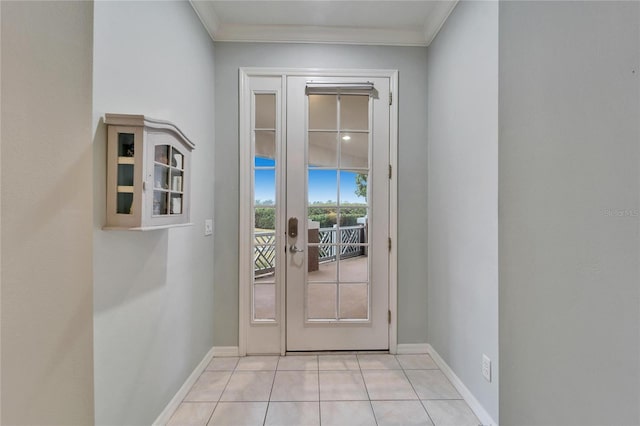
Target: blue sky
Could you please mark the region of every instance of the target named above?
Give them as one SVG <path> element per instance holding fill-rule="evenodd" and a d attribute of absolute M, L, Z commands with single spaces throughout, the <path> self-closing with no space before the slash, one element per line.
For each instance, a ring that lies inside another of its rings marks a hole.
<path fill-rule="evenodd" d="M 337 198 L 337 170 L 315 170 L 311 169 L 309 173 L 309 205 L 315 201 L 324 202 L 331 200 L 335 202 Z M 275 170 L 256 170 L 255 183 L 255 198 L 262 201 L 269 200 L 275 200 Z M 366 203 L 365 198 L 355 196 L 356 187 L 355 182 L 356 172 L 340 171 L 340 189 L 341 203 Z M 256 157 L 255 164 L 258 167 L 265 167 L 274 166 L 275 160 Z"/>

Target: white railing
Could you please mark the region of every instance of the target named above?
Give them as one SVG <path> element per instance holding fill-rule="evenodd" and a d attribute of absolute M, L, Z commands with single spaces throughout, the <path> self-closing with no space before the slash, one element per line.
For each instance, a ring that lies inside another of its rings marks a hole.
<path fill-rule="evenodd" d="M 342 259 L 364 255 L 365 253 L 365 246 L 359 245 L 366 242 L 364 225 L 356 225 L 337 228 L 319 228 L 319 251 L 318 258 L 319 262 L 328 262 L 335 261 L 339 249 L 339 258 Z M 275 270 L 276 249 L 275 242 L 275 231 L 267 231 L 254 233 L 254 269 L 256 277 L 273 274 Z"/>

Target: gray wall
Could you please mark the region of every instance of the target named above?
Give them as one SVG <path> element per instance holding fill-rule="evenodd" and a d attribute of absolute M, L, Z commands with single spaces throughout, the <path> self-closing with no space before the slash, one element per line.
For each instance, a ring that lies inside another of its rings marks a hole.
<path fill-rule="evenodd" d="M 487 410 L 494 420 L 498 421 L 498 117 L 498 2 L 459 2 L 441 31 L 428 49 L 428 215 L 428 288 L 427 309 L 428 341 Z M 492 383 L 486 382 L 481 373 L 482 353 L 492 360 L 493 374 Z"/>
<path fill-rule="evenodd" d="M 213 345 L 213 238 L 203 236 L 204 220 L 213 217 L 214 109 L 214 77 L 213 44 L 188 2 L 95 2 L 94 155 L 95 168 L 94 207 L 95 362 L 96 424 L 125 425 L 151 424 Z M 105 222 L 106 150 L 105 126 L 100 120 L 106 112 L 142 114 L 174 122 L 196 145 L 193 157 L 191 227 L 144 232 L 118 231 L 101 231 Z"/>
<path fill-rule="evenodd" d="M 500 351 L 501 366 L 500 417 L 502 425 L 635 425 L 640 424 L 639 384 L 639 221 L 640 61 L 640 4 L 636 2 L 503 2 L 500 7 Z"/>
<path fill-rule="evenodd" d="M 93 2 L 3 2 L 1 8 L 1 85 L 2 193 L 1 313 L 1 425 L 88 425 L 93 423 L 92 264 L 92 237 L 91 222 L 92 184 L 91 111 Z"/>
<path fill-rule="evenodd" d="M 239 182 L 238 117 L 238 68 L 253 66 L 267 67 L 374 68 L 398 69 L 400 86 L 399 101 L 399 229 L 398 323 L 398 343 L 423 343 L 427 341 L 425 304 L 426 296 L 426 224 L 425 220 L 426 204 L 425 184 L 426 180 L 426 48 L 331 45 L 225 43 L 216 43 L 216 144 L 215 167 L 216 186 L 215 233 L 215 346 L 236 346 L 238 333 L 238 186 Z"/>

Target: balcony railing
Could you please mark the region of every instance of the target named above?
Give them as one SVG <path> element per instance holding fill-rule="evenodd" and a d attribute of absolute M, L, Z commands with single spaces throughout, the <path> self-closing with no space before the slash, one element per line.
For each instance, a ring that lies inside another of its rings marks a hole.
<path fill-rule="evenodd" d="M 366 243 L 366 232 L 364 224 L 363 225 L 350 226 L 340 227 L 339 234 L 337 228 L 319 228 L 319 234 L 318 259 L 319 263 L 335 261 L 339 252 L 339 258 L 343 259 L 360 256 L 365 254 L 365 246 L 359 244 Z M 267 231 L 254 233 L 254 272 L 256 277 L 266 276 L 274 273 L 275 269 L 276 249 L 275 242 L 275 231 Z"/>

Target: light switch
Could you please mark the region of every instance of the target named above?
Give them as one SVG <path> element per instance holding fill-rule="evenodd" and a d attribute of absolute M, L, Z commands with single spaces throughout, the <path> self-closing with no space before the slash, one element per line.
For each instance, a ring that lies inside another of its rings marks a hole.
<path fill-rule="evenodd" d="M 212 219 L 208 219 L 206 220 L 205 221 L 204 234 L 205 236 L 209 236 L 212 235 L 213 231 L 213 221 Z"/>

